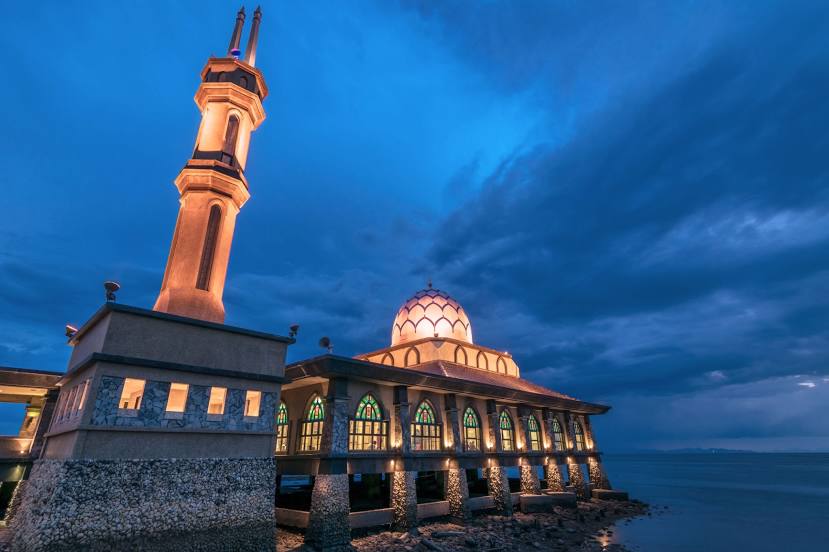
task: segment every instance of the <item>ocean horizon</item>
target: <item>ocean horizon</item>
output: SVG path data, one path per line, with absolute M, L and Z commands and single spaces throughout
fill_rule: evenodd
M 634 552 L 694 551 L 729 552 L 740 549 L 761 551 L 826 549 L 821 537 L 829 524 L 829 453 L 765 453 L 749 452 L 701 453 L 697 452 L 675 453 L 653 452 L 605 454 L 604 460 L 614 487 L 628 491 L 631 497 L 647 503 L 652 507 L 649 515 L 618 523 L 610 542 L 622 544 Z

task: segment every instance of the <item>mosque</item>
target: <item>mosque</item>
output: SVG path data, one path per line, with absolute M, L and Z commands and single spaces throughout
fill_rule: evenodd
M 468 313 L 455 298 L 429 284 L 393 311 L 389 347 L 351 357 L 326 354 L 285 366 L 286 348 L 296 341 L 296 326 L 283 336 L 226 325 L 223 292 L 236 220 L 251 194 L 245 174 L 251 135 L 265 119 L 266 82 L 255 64 L 261 11 L 255 11 L 244 56 L 240 47 L 245 17 L 244 8 L 237 14 L 226 56 L 208 58 L 194 99 L 203 116 L 192 155 L 175 180 L 181 204 L 159 295 L 152 310 L 116 302 L 117 284 L 107 282 L 107 301 L 80 329 L 66 327 L 71 353 L 66 372 L 0 368 L 0 401 L 26 403 L 26 415 L 18 436 L 0 438 L 0 511 L 9 527 L 12 550 L 40 550 L 90 546 L 104 541 L 111 550 L 159 541 L 177 549 L 272 549 L 275 525 L 303 528 L 306 543 L 320 550 L 348 546 L 352 529 L 384 526 L 406 531 L 429 517 L 449 516 L 462 522 L 480 509 L 511 515 L 516 507 L 526 512 L 543 511 L 592 498 L 623 499 L 626 493 L 611 490 L 591 426 L 591 416 L 606 413 L 610 407 L 580 400 L 522 379 L 518 364 L 508 352 L 475 343 Z

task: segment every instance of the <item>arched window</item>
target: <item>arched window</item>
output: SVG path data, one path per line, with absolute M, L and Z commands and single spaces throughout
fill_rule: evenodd
M 302 425 L 300 444 L 299 448 L 301 452 L 312 452 L 320 450 L 321 439 L 325 414 L 324 413 L 324 404 L 322 398 L 318 395 L 314 395 L 309 405 L 306 418 Z
M 233 165 L 235 160 L 236 145 L 238 136 L 239 124 L 239 117 L 234 114 L 229 117 L 226 129 L 224 141 L 222 149 L 221 162 L 231 165 Z
M 454 352 L 454 362 L 461 364 L 468 365 L 468 359 L 467 354 L 465 350 L 462 346 L 458 345 Z
M 222 213 L 220 205 L 214 204 L 210 209 L 201 258 L 197 279 L 196 288 L 204 291 L 209 290 L 210 280 Z
M 528 435 L 528 441 L 529 439 L 528 447 L 530 451 L 541 451 L 542 449 L 540 433 L 538 421 L 534 415 L 530 415 L 527 421 Z
M 505 451 L 514 451 L 515 449 L 513 424 L 511 419 L 506 410 L 502 410 L 499 419 L 499 423 L 502 445 L 502 449 Z
M 585 443 L 585 439 L 582 427 L 579 421 L 574 421 L 575 443 L 575 447 L 577 451 L 582 451 L 586 449 Z
M 558 419 L 554 417 L 552 425 L 553 437 L 553 446 L 555 451 L 564 451 L 564 442 L 562 429 Z
M 368 393 L 360 400 L 353 420 L 349 421 L 349 450 L 364 451 L 385 450 L 387 446 L 388 422 L 384 421 L 381 407 L 372 394 Z
M 479 418 L 475 411 L 470 406 L 464 411 L 463 422 L 463 429 L 464 449 L 467 451 L 481 451 L 480 425 Z
M 481 369 L 488 370 L 488 360 L 485 354 L 481 351 L 479 351 L 476 359 L 476 363 L 477 367 Z
M 441 428 L 438 422 L 432 405 L 425 399 L 419 405 L 416 411 L 411 427 L 412 450 L 416 451 L 440 451 Z
M 286 454 L 288 450 L 288 442 L 289 418 L 287 408 L 284 402 L 280 402 L 275 423 L 276 443 L 275 450 L 276 454 Z
M 416 365 L 420 363 L 420 357 L 418 349 L 415 347 L 411 347 L 406 351 L 404 362 L 404 366 L 411 366 Z

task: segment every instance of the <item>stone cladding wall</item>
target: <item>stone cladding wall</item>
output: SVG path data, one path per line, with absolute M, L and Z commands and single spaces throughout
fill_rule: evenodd
M 396 531 L 405 531 L 417 526 L 417 520 L 416 472 L 412 471 L 393 471 L 391 493 L 391 505 L 393 512 L 393 516 L 392 529 Z
M 71 549 L 96 550 L 130 550 L 129 542 L 147 542 L 157 539 L 159 543 L 181 540 L 180 550 L 188 550 L 186 543 L 195 542 L 208 530 L 217 534 L 207 542 L 217 550 L 247 550 L 245 543 L 273 542 L 276 466 L 273 458 L 243 458 L 234 459 L 92 460 L 41 460 L 36 462 L 23 492 L 19 509 L 11 524 L 12 552 Z M 191 532 L 197 536 L 194 540 L 188 537 Z
M 548 464 L 545 465 L 545 476 L 547 483 L 547 489 L 554 492 L 561 492 L 564 490 L 562 474 L 559 466 L 556 462 L 551 460 Z
M 488 467 L 488 480 L 489 494 L 493 497 L 495 508 L 501 515 L 509 516 L 513 515 L 513 508 L 512 497 L 510 492 L 508 478 L 506 471 L 501 466 Z
M 594 488 L 599 489 L 611 490 L 612 488 L 605 471 L 600 461 L 592 457 L 588 459 L 588 470 L 590 482 L 594 484 Z
M 527 494 L 536 495 L 541 494 L 540 484 L 537 471 L 535 466 L 527 465 L 522 465 L 520 468 L 520 489 L 522 494 Z
M 569 485 L 574 486 L 577 496 L 584 498 L 587 494 L 584 477 L 582 472 L 578 463 L 571 460 L 567 464 L 568 469 Z
M 124 378 L 109 376 L 103 376 L 97 392 L 91 423 L 98 426 L 221 429 L 248 431 L 272 431 L 278 399 L 278 393 L 270 392 L 262 392 L 260 407 L 260 415 L 256 418 L 244 416 L 245 389 L 227 389 L 224 415 L 217 419 L 216 415 L 207 415 L 210 390 L 208 386 L 190 385 L 185 410 L 180 419 L 169 419 L 165 411 L 171 382 L 146 380 L 143 396 L 139 410 L 134 415 L 126 416 L 119 410 L 118 405 Z
M 318 549 L 335 549 L 348 546 L 351 541 L 349 519 L 350 506 L 349 501 L 349 481 L 348 474 L 317 474 L 315 480 L 311 500 L 311 506 L 305 538 L 306 544 Z
M 467 477 L 465 469 L 450 468 L 448 472 L 446 492 L 446 498 L 449 504 L 449 515 L 462 520 L 470 519 L 471 515 L 468 502 L 469 498 L 469 491 Z

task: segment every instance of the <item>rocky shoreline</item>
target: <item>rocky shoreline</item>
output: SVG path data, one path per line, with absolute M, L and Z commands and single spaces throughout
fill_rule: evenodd
M 554 512 L 527 514 L 517 512 L 511 517 L 482 514 L 461 525 L 443 519 L 422 523 L 416 531 L 401 533 L 386 531 L 370 533 L 355 537 L 352 542 L 353 548 L 362 552 L 378 552 L 382 551 L 405 552 L 433 551 L 438 552 L 524 550 L 599 552 L 604 550 L 618 552 L 626 550 L 623 546 L 611 543 L 614 522 L 647 514 L 649 507 L 640 501 L 603 501 L 594 499 L 578 503 L 578 508 L 555 508 Z M 301 533 L 279 527 L 277 552 L 311 550 L 303 546 Z

